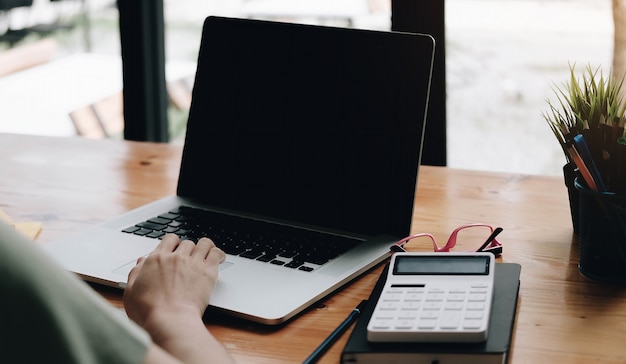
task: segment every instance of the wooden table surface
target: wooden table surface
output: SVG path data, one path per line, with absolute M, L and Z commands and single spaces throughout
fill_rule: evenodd
M 577 239 L 573 233 L 566 190 L 562 178 L 482 172 L 423 166 L 420 170 L 412 232 L 430 232 L 443 242 L 454 228 L 465 223 L 482 222 L 505 228 L 499 239 L 504 244 L 503 262 L 516 262 L 522 265 L 520 297 L 516 327 L 513 340 L 512 363 L 549 363 L 626 362 L 626 291 L 624 287 L 591 281 L 579 273 Z M 100 222 L 157 198 L 175 193 L 182 147 L 177 145 L 0 134 L 0 208 L 16 222 L 41 221 L 44 227 L 37 241 L 42 244 L 75 230 Z M 301 362 L 347 315 L 362 299 L 367 298 L 381 271 L 379 266 L 336 293 L 316 304 L 300 316 L 280 327 L 267 327 L 226 317 L 213 317 L 207 326 L 240 362 Z M 337 363 L 347 338 L 347 332 L 320 361 L 327 363 Z M 115 305 L 121 308 L 121 291 L 97 286 L 96 289 Z M 410 250 L 419 250 L 421 244 L 415 244 Z

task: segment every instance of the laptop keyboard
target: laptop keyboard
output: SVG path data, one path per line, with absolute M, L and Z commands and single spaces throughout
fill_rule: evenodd
M 123 232 L 159 239 L 168 233 L 177 234 L 180 238 L 195 241 L 202 237 L 210 237 L 218 247 L 222 249 L 225 253 L 259 261 L 305 271 L 311 271 L 326 263 L 351 249 L 363 241 L 358 239 L 291 227 L 283 225 L 229 215 L 186 206 L 182 206 L 177 209 L 165 213 L 146 221 L 124 229 Z

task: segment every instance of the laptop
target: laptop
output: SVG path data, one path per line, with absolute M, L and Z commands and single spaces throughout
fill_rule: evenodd
M 209 16 L 204 24 L 176 196 L 165 197 L 103 223 L 44 245 L 44 249 L 64 267 L 88 281 L 123 288 L 136 259 L 153 251 L 163 233 L 171 232 L 192 240 L 207 235 L 228 254 L 220 268 L 218 283 L 210 302 L 210 309 L 269 325 L 283 323 L 388 257 L 391 244 L 409 234 L 426 117 L 435 40 L 427 35 L 350 29 Z

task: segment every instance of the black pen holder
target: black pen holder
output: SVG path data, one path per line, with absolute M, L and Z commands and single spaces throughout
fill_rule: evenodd
M 579 174 L 577 169 L 573 163 L 568 163 L 563 166 L 564 182 L 567 188 L 568 195 L 572 222 L 574 234 L 579 234 L 579 193 L 574 184 L 575 179 Z
M 581 273 L 590 278 L 601 281 L 620 283 L 626 283 L 626 197 L 607 192 L 597 192 L 590 189 L 577 177 L 574 183 L 575 187 L 579 194 L 579 239 L 580 253 L 578 266 Z

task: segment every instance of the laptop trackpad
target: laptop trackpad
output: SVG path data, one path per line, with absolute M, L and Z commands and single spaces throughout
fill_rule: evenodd
M 117 268 L 112 271 L 113 273 L 121 275 L 125 277 L 127 277 L 130 271 L 136 264 L 137 259 L 134 259 L 134 260 Z M 227 261 L 223 261 L 219 266 L 219 270 L 220 272 L 228 268 L 233 265 L 234 265 L 234 263 Z

